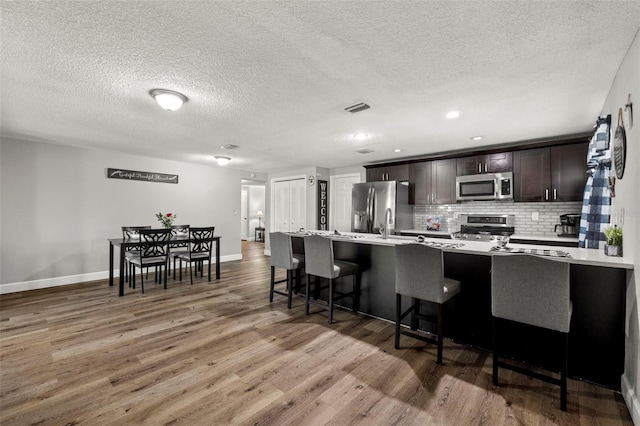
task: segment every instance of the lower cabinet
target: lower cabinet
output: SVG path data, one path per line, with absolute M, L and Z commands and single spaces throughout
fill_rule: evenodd
M 409 203 L 418 205 L 439 204 L 451 204 L 456 202 L 455 197 L 456 159 L 428 161 L 410 164 L 409 169 Z

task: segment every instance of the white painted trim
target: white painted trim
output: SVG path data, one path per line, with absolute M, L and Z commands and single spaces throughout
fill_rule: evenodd
M 629 380 L 624 373 L 621 380 L 621 392 L 631 416 L 632 420 L 635 425 L 640 425 L 640 401 L 633 388 Z
M 37 280 L 0 284 L 0 294 L 6 294 L 24 291 L 47 288 L 93 281 L 108 279 L 109 275 L 109 271 L 103 271 L 59 277 L 48 278 Z M 242 260 L 242 254 L 221 256 L 221 263 L 238 260 Z M 115 280 L 119 275 L 119 270 L 115 268 L 114 273 Z

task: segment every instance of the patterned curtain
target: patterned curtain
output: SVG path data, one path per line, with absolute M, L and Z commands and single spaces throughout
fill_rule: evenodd
M 579 247 L 598 249 L 603 248 L 605 239 L 602 231 L 609 226 L 611 199 L 608 186 L 611 163 L 611 153 L 609 141 L 611 116 L 604 118 L 599 118 L 596 123 L 596 130 L 589 145 L 587 163 L 589 176 L 585 188 L 580 222 Z

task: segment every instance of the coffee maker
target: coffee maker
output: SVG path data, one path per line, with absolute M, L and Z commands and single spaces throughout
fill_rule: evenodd
M 580 213 L 574 214 L 566 214 L 560 215 L 560 224 L 556 224 L 553 231 L 558 233 L 556 234 L 561 237 L 578 237 L 579 233 Z

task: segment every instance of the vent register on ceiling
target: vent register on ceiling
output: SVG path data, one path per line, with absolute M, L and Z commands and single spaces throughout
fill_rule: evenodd
M 590 142 L 587 157 L 588 177 L 584 193 L 579 232 L 579 247 L 599 249 L 604 247 L 604 235 L 602 231 L 609 226 L 610 218 L 611 195 L 610 191 L 611 165 L 610 132 L 611 115 L 604 118 L 600 117 L 596 122 L 594 134 Z

